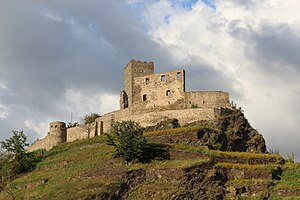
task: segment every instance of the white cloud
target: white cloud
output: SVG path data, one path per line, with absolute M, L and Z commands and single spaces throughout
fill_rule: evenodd
M 24 125 L 28 128 L 36 132 L 38 136 L 40 139 L 45 137 L 48 134 L 46 133 L 50 130 L 48 130 L 48 126 L 49 122 L 54 121 L 50 119 L 47 119 L 47 120 L 43 122 L 37 121 L 34 119 L 27 119 L 24 121 Z
M 9 111 L 7 107 L 3 105 L 0 104 L 0 119 L 3 119 L 8 117 L 9 113 Z
M 99 94 L 86 94 L 82 91 L 72 90 L 74 89 L 68 89 L 66 93 L 66 103 L 63 108 L 74 114 L 74 121 L 78 121 L 80 122 L 83 116 L 90 113 L 95 112 L 100 114 L 104 114 L 118 109 L 118 106 L 119 96 L 112 94 L 101 93 Z
M 270 147 L 282 146 L 284 142 L 283 151 L 297 152 L 297 147 L 288 145 L 293 141 L 300 139 L 297 129 L 297 120 L 300 116 L 298 111 L 300 106 L 297 99 L 300 99 L 300 75 L 296 67 L 291 67 L 288 61 L 289 56 L 283 55 L 291 53 L 282 51 L 283 46 L 292 52 L 296 48 L 289 45 L 300 41 L 300 16 L 298 10 L 300 6 L 300 1 L 294 0 L 284 3 L 278 0 L 252 1 L 247 2 L 236 0 L 216 0 L 216 11 L 200 1 L 189 11 L 172 7 L 169 1 L 162 0 L 149 5 L 143 14 L 150 22 L 151 29 L 149 33 L 153 39 L 166 49 L 179 61 L 189 63 L 197 61 L 199 65 L 205 64 L 224 74 L 236 83 L 233 89 L 238 91 L 242 97 L 233 97 L 234 101 L 244 108 L 246 115 L 253 126 L 263 133 Z M 273 60 L 271 55 L 268 59 L 263 53 L 283 56 L 282 60 Z M 288 30 L 294 33 L 292 42 L 284 41 L 289 39 Z M 276 42 L 275 49 L 265 47 Z M 168 15 L 168 24 L 163 20 Z M 263 57 L 258 57 L 260 53 Z

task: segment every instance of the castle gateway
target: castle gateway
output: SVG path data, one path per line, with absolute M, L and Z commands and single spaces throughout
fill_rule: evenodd
M 120 110 L 108 113 L 96 119 L 94 123 L 87 125 L 93 128 L 88 128 L 84 125 L 66 129 L 66 132 L 62 131 L 61 136 L 57 136 L 57 132 L 50 128 L 49 135 L 29 147 L 29 151 L 42 148 L 49 149 L 57 144 L 50 138 L 65 138 L 65 142 L 91 137 L 109 132 L 113 121 L 123 121 L 132 120 L 138 122 L 143 127 L 155 125 L 161 121 L 174 118 L 178 119 L 181 125 L 200 120 L 211 120 L 221 113 L 222 108 L 230 107 L 229 98 L 229 93 L 220 91 L 205 91 L 185 92 L 185 70 L 178 70 L 157 74 L 154 73 L 154 63 L 131 60 L 124 69 L 124 88 L 120 93 Z M 59 143 L 64 142 L 60 139 Z

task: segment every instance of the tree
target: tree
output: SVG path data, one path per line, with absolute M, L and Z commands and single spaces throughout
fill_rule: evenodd
M 107 144 L 110 145 L 115 146 L 115 155 L 118 156 L 122 157 L 125 161 L 129 162 L 134 161 L 141 161 L 143 158 L 144 148 L 146 144 L 146 140 L 144 136 L 143 135 L 143 128 L 137 123 L 133 121 L 124 121 L 122 122 L 114 122 L 112 125 L 112 129 L 111 134 L 107 134 Z
M 84 125 L 86 125 L 94 122 L 96 118 L 100 117 L 101 115 L 96 113 L 92 113 L 88 115 L 86 115 L 84 116 L 83 121 Z
M 13 157 L 13 159 L 9 160 L 10 164 L 12 164 L 13 165 L 14 173 L 17 174 L 26 172 L 31 171 L 35 169 L 37 163 L 40 162 L 41 158 L 37 157 L 35 153 L 33 152 L 26 152 L 25 148 L 29 145 L 26 142 L 27 138 L 23 131 L 13 131 L 13 136 L 12 136 L 4 141 L 0 142 L 2 148 L 6 150 L 9 155 L 10 153 Z
M 16 155 L 16 156 L 20 156 L 25 153 L 25 147 L 29 145 L 26 142 L 27 138 L 23 132 L 24 131 L 11 131 L 13 132 L 13 136 L 8 139 L 7 139 L 4 141 L 0 142 L 1 146 L 1 148 L 6 149 L 8 153 L 12 153 Z
M 70 122 L 67 124 L 67 128 L 70 128 L 78 126 L 80 124 L 77 122 L 73 122 L 75 123 Z
M 91 134 L 92 130 L 94 130 L 96 127 L 96 121 L 95 123 L 96 118 L 100 117 L 101 115 L 96 113 L 92 113 L 88 115 L 86 115 L 84 116 L 83 121 L 84 127 L 83 125 L 84 130 L 88 133 L 88 138 L 91 138 Z

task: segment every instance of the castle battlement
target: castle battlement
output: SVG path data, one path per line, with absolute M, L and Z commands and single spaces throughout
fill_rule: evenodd
M 166 119 L 177 118 L 181 125 L 200 120 L 211 120 L 222 113 L 221 108 L 230 108 L 229 93 L 220 91 L 196 91 L 186 92 L 185 85 L 185 70 L 183 69 L 156 74 L 154 72 L 154 62 L 137 61 L 133 59 L 124 67 L 124 87 L 120 94 L 120 110 L 107 113 L 96 119 L 94 123 L 89 128 L 89 134 L 84 125 L 66 129 L 64 122 L 50 122 L 50 135 L 32 145 L 28 150 L 33 150 L 41 148 L 48 149 L 59 143 L 67 142 L 103 134 L 110 132 L 112 121 L 123 121 L 132 120 L 141 124 L 141 126 L 152 126 Z

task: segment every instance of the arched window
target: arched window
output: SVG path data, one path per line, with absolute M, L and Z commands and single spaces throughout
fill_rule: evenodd
M 166 91 L 166 96 L 170 97 L 171 95 L 171 91 L 169 90 Z
M 166 76 L 165 75 L 161 75 L 161 81 L 165 82 L 166 80 Z

